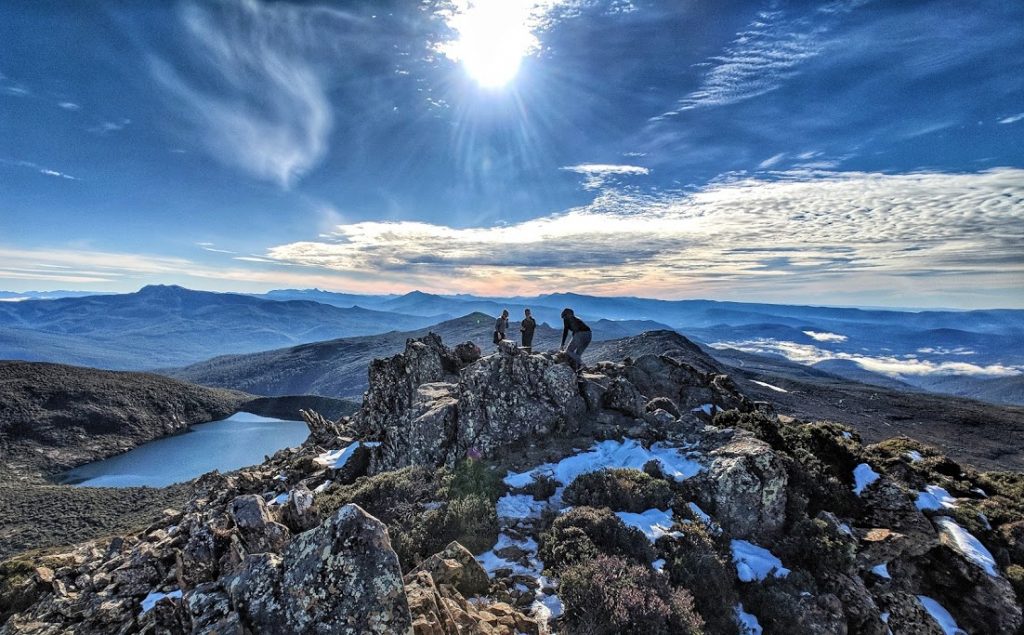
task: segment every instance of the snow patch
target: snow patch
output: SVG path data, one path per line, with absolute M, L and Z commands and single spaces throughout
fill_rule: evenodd
M 509 472 L 503 482 L 511 488 L 522 488 L 531 484 L 538 475 L 546 475 L 567 486 L 580 475 L 608 468 L 630 468 L 641 469 L 648 461 L 655 460 L 659 462 L 664 472 L 679 482 L 695 475 L 704 469 L 698 462 L 686 457 L 676 448 L 660 443 L 653 444 L 649 449 L 644 447 L 636 440 L 627 438 L 621 442 L 610 440 L 597 443 L 588 451 L 572 455 L 556 463 L 544 464 L 525 472 L 517 473 Z
M 888 571 L 887 567 L 887 563 L 882 563 L 871 568 L 871 572 L 880 577 L 886 579 L 891 579 L 891 576 Z
M 332 483 L 332 479 L 328 479 L 323 483 L 316 487 L 313 491 L 315 493 L 321 493 L 325 491 L 329 488 Z
M 182 596 L 182 590 L 175 590 L 165 594 L 161 592 L 155 591 L 150 593 L 142 600 L 141 604 L 142 610 L 140 615 L 148 612 L 153 609 L 157 602 L 165 598 L 175 598 L 180 599 Z
M 769 550 L 744 540 L 733 539 L 730 544 L 738 578 L 743 582 L 760 581 L 771 575 L 775 577 L 785 577 L 790 573 L 789 569 L 784 567 L 780 559 L 773 555 Z
M 531 606 L 531 612 L 539 621 L 546 622 L 556 619 L 562 615 L 564 611 L 564 607 L 559 597 L 554 594 L 548 595 L 538 594 L 538 596 Z
M 904 456 L 905 456 L 912 462 L 918 462 L 924 459 L 919 451 L 915 450 L 911 450 L 906 452 Z
M 521 539 L 514 538 L 505 533 L 500 533 L 497 542 L 491 550 L 475 556 L 476 559 L 487 572 L 490 577 L 494 577 L 495 571 L 505 568 L 511 569 L 515 575 L 527 575 L 539 579 L 543 565 L 536 556 L 538 545 L 534 539 L 528 537 Z M 496 552 L 514 546 L 527 553 L 528 567 L 498 556 Z
M 656 509 L 650 509 L 642 513 L 616 512 L 617 516 L 628 526 L 638 529 L 653 543 L 660 537 L 669 533 L 674 522 L 671 510 L 664 511 Z
M 853 489 L 854 493 L 860 496 L 865 488 L 879 478 L 879 474 L 872 469 L 868 464 L 863 463 L 856 466 L 853 471 L 855 483 Z
M 928 510 L 935 511 L 943 508 L 952 509 L 957 507 L 956 498 L 950 495 L 948 491 L 941 487 L 936 485 L 927 485 L 925 490 L 919 493 L 915 503 L 918 509 L 924 511 Z
M 662 572 L 666 563 L 666 559 L 657 559 L 651 562 L 651 566 L 655 571 Z
M 994 577 L 999 575 L 994 558 L 988 550 L 976 537 L 950 518 L 945 516 L 933 518 L 934 523 L 938 526 L 940 533 L 946 533 L 953 541 L 957 550 L 966 558 L 980 567 L 988 574 Z
M 290 497 L 290 493 L 287 492 L 280 494 L 270 501 L 269 505 L 283 505 L 287 503 Z
M 788 393 L 789 391 L 785 389 L 779 387 L 768 383 L 756 380 L 749 380 L 753 383 L 777 392 L 784 393 Z
M 343 468 L 358 448 L 363 447 L 372 448 L 380 446 L 381 442 L 369 442 L 357 441 L 341 449 L 327 452 L 320 455 L 315 458 L 315 462 L 328 468 L 337 470 Z
M 763 630 L 756 616 L 750 613 L 744 611 L 742 602 L 735 607 L 736 616 L 740 626 L 740 635 L 762 635 Z
M 716 407 L 714 404 L 707 403 L 692 409 L 691 412 L 702 412 L 708 416 L 713 416 L 713 412 Z
M 499 518 L 508 519 L 516 519 L 539 518 L 547 505 L 547 501 L 536 501 L 531 494 L 506 494 L 497 500 L 497 514 Z
M 940 604 L 934 599 L 927 596 L 919 595 L 917 597 L 919 601 L 928 613 L 943 631 L 945 635 L 967 635 L 966 631 L 959 627 L 950 613 Z

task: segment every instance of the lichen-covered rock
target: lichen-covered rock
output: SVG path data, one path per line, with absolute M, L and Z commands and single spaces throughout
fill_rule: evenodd
M 456 374 L 462 363 L 443 343 L 438 335 L 431 333 L 424 337 L 407 340 L 403 353 L 387 358 L 374 359 L 371 363 L 368 372 L 369 387 L 364 396 L 363 406 L 353 418 L 353 423 L 361 435 L 370 438 L 378 438 L 386 435 L 395 418 L 400 417 L 408 412 L 421 385 L 428 383 L 457 380 Z
M 482 357 L 481 348 L 471 341 L 467 341 L 456 345 L 453 349 L 453 353 L 459 360 L 462 364 L 467 365 L 476 361 Z
M 490 581 L 487 573 L 468 550 L 457 542 L 452 541 L 444 550 L 426 559 L 416 567 L 416 571 L 425 571 L 429 573 L 437 584 L 446 584 L 452 586 L 465 596 L 472 596 L 485 594 L 490 586 Z
M 435 382 L 419 386 L 410 407 L 401 430 L 391 427 L 383 439 L 383 443 L 373 465 L 374 472 L 400 468 L 409 465 L 437 465 L 445 463 L 457 433 L 458 401 L 456 397 L 457 385 L 449 383 Z
M 701 475 L 700 486 L 704 509 L 735 537 L 744 538 L 775 535 L 782 529 L 786 516 L 787 489 L 788 477 L 783 461 L 767 444 L 755 438 L 744 436 L 736 439 L 711 453 L 712 461 L 707 473 Z
M 330 421 L 315 411 L 299 409 L 300 414 L 305 422 L 310 432 L 309 438 L 315 443 L 319 445 L 332 445 L 337 443 L 338 438 L 344 436 L 345 431 L 344 427 L 335 422 Z
M 320 519 L 314 504 L 314 495 L 304 484 L 290 490 L 288 501 L 284 504 L 283 516 L 286 523 L 291 529 L 297 532 L 301 532 L 312 528 L 319 524 Z
M 606 408 L 620 412 L 634 418 L 639 418 L 644 412 L 647 399 L 634 385 L 622 377 L 618 377 L 611 382 L 604 394 L 602 400 L 602 405 Z
M 231 503 L 230 511 L 236 525 L 240 531 L 249 553 L 258 553 L 272 551 L 279 551 L 287 542 L 292 534 L 287 527 L 275 521 L 263 498 L 257 495 L 250 494 L 236 497 Z

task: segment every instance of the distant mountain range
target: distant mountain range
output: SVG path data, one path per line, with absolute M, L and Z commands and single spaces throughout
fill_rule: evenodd
M 0 357 L 60 362 L 118 369 L 178 368 L 223 355 L 239 355 L 299 347 L 320 341 L 344 351 L 358 345 L 358 338 L 398 331 L 393 337 L 365 339 L 365 350 L 390 351 L 409 334 L 471 316 L 483 324 L 472 340 L 489 344 L 492 319 L 507 307 L 514 322 L 530 307 L 538 321 L 559 330 L 561 310 L 568 305 L 593 327 L 596 339 L 609 340 L 648 330 L 670 328 L 719 350 L 729 349 L 785 359 L 854 380 L 887 387 L 933 391 L 1010 404 L 1024 403 L 1024 310 L 938 311 L 906 311 L 690 300 L 670 301 L 628 297 L 611 298 L 569 294 L 495 298 L 413 292 L 402 295 L 370 295 L 337 293 L 315 289 L 284 289 L 257 295 L 200 292 L 174 287 L 147 287 L 136 293 L 0 303 Z M 263 392 L 288 391 L 259 380 Z M 373 355 L 355 352 L 357 363 Z M 341 353 L 336 351 L 328 357 L 337 361 Z M 340 385 L 332 380 L 319 388 Z M 357 338 L 340 345 L 335 340 Z
M 377 333 L 391 329 L 410 330 L 436 321 L 418 316 L 359 308 L 341 308 L 311 301 L 274 301 L 240 294 L 201 292 L 174 286 L 148 286 L 134 293 L 0 303 L 0 358 L 56 362 L 114 369 L 146 369 L 187 364 L 225 353 L 245 353 L 307 342 Z

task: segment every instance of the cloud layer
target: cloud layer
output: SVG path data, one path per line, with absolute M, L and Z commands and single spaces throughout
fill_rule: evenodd
M 510 225 L 462 228 L 419 222 L 364 222 L 339 226 L 315 240 L 284 244 L 269 249 L 265 257 L 275 261 L 343 272 L 376 273 L 386 280 L 413 282 L 427 288 L 487 292 L 499 280 L 502 291 L 532 292 L 567 288 L 599 293 L 636 293 L 669 297 L 728 293 L 735 297 L 746 290 L 820 294 L 826 291 L 896 291 L 911 283 L 921 292 L 934 288 L 947 293 L 980 285 L 1014 285 L 1024 276 L 1024 228 L 1019 221 L 1024 213 L 1024 170 L 1008 168 L 973 174 L 920 173 L 904 174 L 805 172 L 775 173 L 770 177 L 724 180 L 694 193 L 638 194 L 628 190 L 604 189 L 591 205 Z
M 315 64 L 313 50 L 328 39 L 331 27 L 348 19 L 344 14 L 320 8 L 235 0 L 218 6 L 186 4 L 180 14 L 193 56 L 178 67 L 161 58 L 153 57 L 150 68 L 158 84 L 179 106 L 191 134 L 215 159 L 285 187 L 324 158 L 333 121 L 323 69 Z
M 1022 375 L 1022 370 L 1018 367 L 1001 364 L 982 365 L 956 361 L 943 361 L 939 362 L 921 359 L 913 355 L 895 356 L 875 356 L 826 350 L 816 346 L 766 338 L 749 340 L 711 343 L 712 348 L 731 348 L 751 353 L 780 355 L 794 362 L 810 365 L 832 360 L 852 361 L 865 370 L 896 378 L 910 376 L 951 375 L 967 375 L 983 377 L 1001 377 Z

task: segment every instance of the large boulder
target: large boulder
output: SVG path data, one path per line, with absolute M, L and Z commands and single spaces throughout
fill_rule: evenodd
M 457 380 L 457 373 L 463 363 L 442 342 L 438 335 L 431 333 L 424 337 L 407 340 L 404 352 L 388 358 L 377 358 L 371 362 L 368 372 L 369 387 L 364 396 L 362 408 L 353 418 L 353 424 L 363 437 L 376 437 L 386 435 L 395 418 L 407 413 L 415 400 L 418 389 L 422 384 L 445 381 L 452 382 Z
M 232 502 L 230 508 L 231 515 L 244 540 L 248 552 L 255 553 L 278 551 L 286 544 L 291 535 L 290 530 L 282 524 L 277 522 L 261 496 L 250 494 L 236 497 Z
M 700 477 L 700 490 L 704 509 L 735 537 L 742 538 L 775 536 L 785 523 L 788 479 L 784 463 L 768 444 L 751 436 L 740 436 L 711 453 L 712 461 L 708 471 Z
M 458 542 L 452 541 L 442 552 L 432 555 L 416 567 L 416 571 L 424 571 L 430 574 L 437 584 L 446 584 L 452 586 L 465 596 L 483 595 L 489 590 L 490 580 L 487 573 L 471 553 Z
M 398 558 L 391 546 L 385 525 L 353 503 L 342 507 L 318 527 L 295 537 L 280 556 L 273 554 L 248 555 L 240 572 L 231 578 L 228 588 L 245 621 L 257 632 L 274 632 L 282 635 L 301 634 L 406 634 L 411 632 L 412 622 Z

